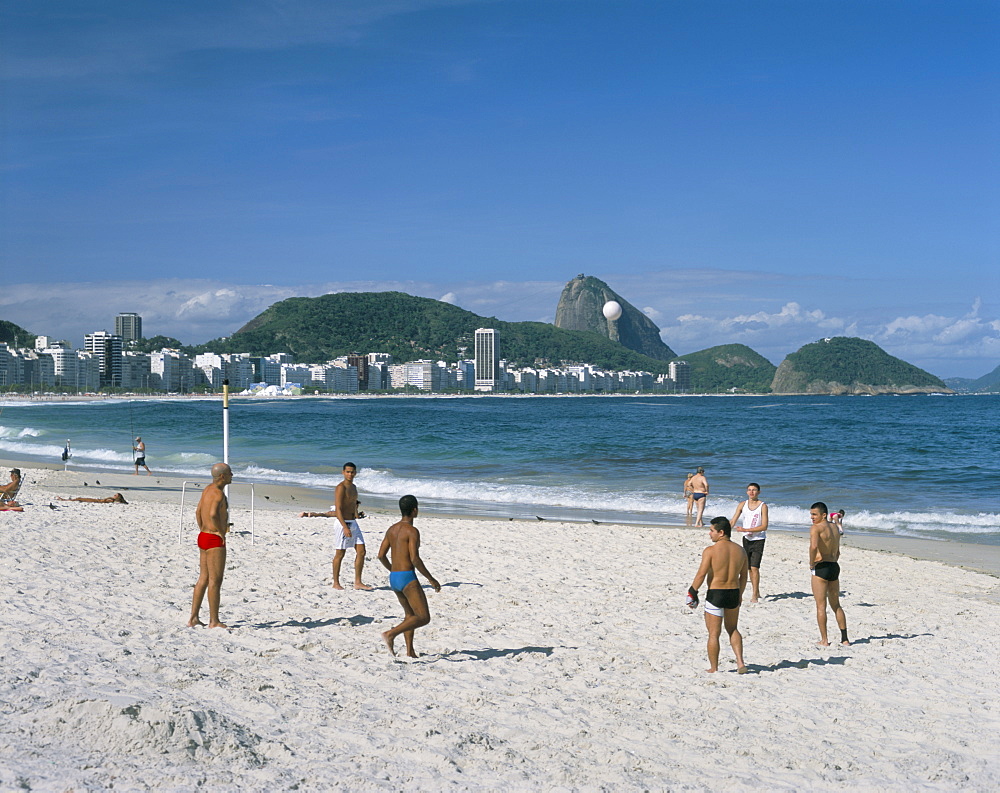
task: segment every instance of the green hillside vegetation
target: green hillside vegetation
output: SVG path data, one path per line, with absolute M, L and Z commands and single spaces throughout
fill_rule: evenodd
M 819 381 L 849 386 L 860 384 L 883 387 L 947 388 L 940 379 L 915 366 L 888 354 L 873 342 L 854 337 L 836 337 L 807 344 L 794 353 L 788 355 L 779 370 L 773 386 L 776 392 L 803 391 L 810 382 Z
M 210 341 L 199 350 L 218 352 L 249 352 L 254 355 L 288 352 L 299 362 L 319 362 L 350 353 L 389 352 L 398 363 L 424 358 L 449 362 L 474 357 L 474 330 L 485 326 L 496 329 L 500 338 L 499 355 L 515 366 L 554 366 L 563 363 L 588 363 L 608 369 L 649 371 L 655 374 L 667 372 L 667 363 L 636 353 L 598 334 L 587 331 L 573 331 L 538 322 L 504 322 L 492 317 L 483 317 L 445 302 L 393 292 L 365 293 L 328 294 L 317 298 L 290 298 L 273 305 L 228 338 Z
M 17 347 L 33 347 L 37 336 L 12 322 L 4 320 L 0 320 L 0 343 L 5 343 L 11 346 L 15 346 L 15 338 Z
M 757 393 L 769 392 L 776 369 L 775 365 L 745 344 L 729 344 L 717 346 L 676 358 L 687 362 L 690 366 L 692 391 L 698 393 L 716 393 L 725 392 L 735 389 L 742 391 Z

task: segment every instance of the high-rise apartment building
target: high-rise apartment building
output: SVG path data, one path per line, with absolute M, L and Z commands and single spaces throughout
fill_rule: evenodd
M 672 361 L 669 365 L 669 373 L 670 377 L 674 382 L 677 393 L 685 393 L 690 391 L 691 385 L 691 376 L 689 364 L 685 361 Z
M 122 337 L 102 330 L 85 335 L 85 349 L 98 360 L 101 386 L 121 387 L 122 383 Z
M 475 330 L 475 391 L 491 391 L 498 390 L 498 372 L 497 335 L 495 329 L 482 328 Z
M 115 320 L 115 335 L 120 337 L 125 345 L 142 337 L 142 318 L 137 313 L 131 312 L 123 312 L 118 314 Z

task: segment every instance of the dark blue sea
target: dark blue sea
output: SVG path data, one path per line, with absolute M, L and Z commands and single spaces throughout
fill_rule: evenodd
M 809 505 L 818 499 L 847 512 L 845 527 L 857 531 L 1000 545 L 1000 396 L 916 396 L 860 397 L 493 397 L 377 397 L 232 400 L 230 412 L 230 458 L 238 479 L 332 490 L 345 460 L 359 465 L 358 487 L 369 501 L 388 505 L 404 493 L 416 494 L 431 511 L 500 516 L 674 524 L 685 521 L 681 486 L 686 474 L 703 465 L 712 489 L 706 515 L 731 515 L 748 482 L 759 482 L 775 528 L 806 529 Z M 67 439 L 72 439 L 73 469 L 131 471 L 131 437 L 142 434 L 153 471 L 202 476 L 222 455 L 222 399 L 180 400 L 166 398 L 83 402 L 0 402 L 0 456 L 57 463 Z

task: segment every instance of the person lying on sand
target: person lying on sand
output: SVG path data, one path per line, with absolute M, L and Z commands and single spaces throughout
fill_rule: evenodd
M 120 493 L 116 493 L 112 496 L 101 498 L 77 497 L 65 498 L 57 496 L 57 500 L 66 501 L 71 501 L 89 503 L 112 503 L 129 504 Z
M 810 531 L 809 564 L 812 574 L 811 583 L 816 606 L 816 614 L 820 635 L 820 641 L 817 646 L 824 647 L 829 646 L 827 631 L 827 603 L 833 612 L 841 633 L 841 644 L 845 646 L 849 645 L 846 616 L 839 599 L 840 593 L 839 575 L 840 535 L 836 527 L 827 521 L 827 505 L 822 502 L 815 502 L 810 509 L 812 524 Z
M 687 604 L 692 610 L 699 604 L 698 589 L 707 578 L 708 586 L 704 614 L 708 635 L 707 650 L 710 667 L 706 672 L 713 673 L 718 670 L 721 631 L 724 623 L 737 663 L 737 672 L 742 675 L 748 671 L 744 662 L 742 637 L 738 629 L 739 612 L 748 577 L 748 562 L 746 553 L 742 547 L 731 541 L 731 524 L 726 517 L 716 517 L 710 522 L 709 535 L 712 545 L 704 550 L 701 563 L 693 582 L 688 591 Z
M 394 640 L 400 634 L 404 635 L 408 657 L 417 658 L 413 644 L 414 630 L 430 623 L 429 607 L 424 593 L 414 571 L 418 570 L 429 582 L 436 592 L 440 592 L 441 587 L 437 580 L 429 573 L 419 555 L 420 535 L 413 522 L 418 513 L 418 501 L 413 495 L 405 495 L 398 501 L 402 519 L 387 530 L 378 555 L 379 560 L 390 572 L 389 583 L 404 610 L 405 618 L 399 625 L 381 634 L 391 654 L 395 657 Z
M 336 509 L 332 507 L 330 511 L 324 512 L 302 512 L 298 514 L 298 517 L 303 518 L 314 518 L 318 517 L 327 518 L 332 518 L 336 517 Z

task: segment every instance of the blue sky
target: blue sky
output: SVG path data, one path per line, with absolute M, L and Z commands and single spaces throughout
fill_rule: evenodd
M 383 0 L 98 3 L 29 0 L 0 6 L 0 253 L 3 275 L 0 317 L 81 344 L 83 332 L 111 327 L 117 311 L 142 312 L 147 334 L 163 332 L 192 344 L 233 331 L 276 299 L 344 290 L 402 289 L 506 320 L 552 320 L 561 287 L 577 273 L 595 274 L 652 317 L 679 354 L 739 340 L 774 360 L 823 335 L 860 335 L 941 376 L 980 376 L 1000 363 L 1000 133 L 1000 4 L 993 2 L 765 1 Z

